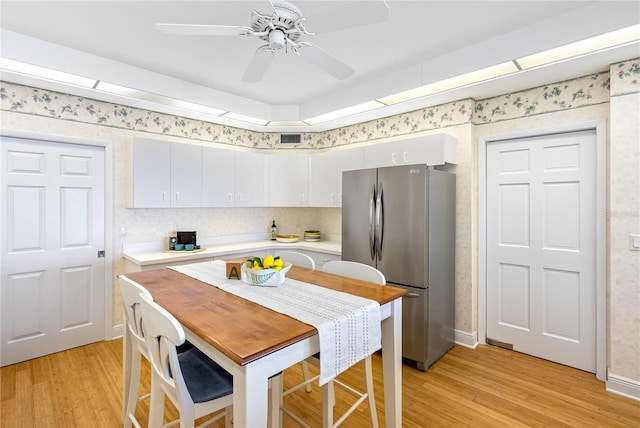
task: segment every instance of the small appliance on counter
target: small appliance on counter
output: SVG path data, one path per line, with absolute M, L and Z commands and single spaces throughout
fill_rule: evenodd
M 178 251 L 202 251 L 205 249 L 197 245 L 197 239 L 195 231 L 184 232 L 178 231 L 175 236 L 169 237 L 169 252 Z
M 188 244 L 197 245 L 196 231 L 183 232 L 179 231 L 177 233 L 176 231 L 177 239 L 177 244 L 181 244 L 186 245 Z

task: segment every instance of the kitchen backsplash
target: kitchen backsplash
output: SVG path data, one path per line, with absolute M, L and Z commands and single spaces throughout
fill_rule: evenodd
M 270 232 L 271 221 L 275 219 L 279 233 L 303 235 L 304 230 L 320 230 L 324 239 L 339 240 L 341 232 L 341 210 L 336 208 L 199 208 L 197 209 L 138 209 L 128 210 L 126 243 L 134 243 L 155 242 L 161 237 L 168 237 L 177 230 L 189 231 L 194 230 L 198 232 L 198 238 L 249 235 L 264 234 L 265 240 Z

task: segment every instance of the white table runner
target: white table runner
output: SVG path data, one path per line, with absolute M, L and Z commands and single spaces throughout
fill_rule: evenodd
M 380 305 L 375 301 L 288 278 L 283 285 L 276 287 L 255 286 L 246 284 L 240 280 L 229 280 L 226 276 L 225 261 L 212 261 L 171 267 L 172 269 L 235 295 L 296 319 L 313 326 L 318 330 L 320 342 L 321 362 L 319 384 L 323 385 L 354 364 L 381 348 Z

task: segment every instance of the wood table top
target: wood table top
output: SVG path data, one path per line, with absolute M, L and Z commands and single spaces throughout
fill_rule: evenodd
M 152 271 L 129 273 L 123 275 L 149 290 L 156 302 L 176 317 L 179 322 L 239 365 L 244 365 L 289 345 L 317 334 L 314 327 L 229 293 L 171 269 L 166 268 Z M 288 278 L 294 279 L 359 296 L 376 301 L 381 305 L 392 301 L 407 293 L 404 289 L 390 286 L 383 286 L 373 283 L 294 266 L 287 274 Z

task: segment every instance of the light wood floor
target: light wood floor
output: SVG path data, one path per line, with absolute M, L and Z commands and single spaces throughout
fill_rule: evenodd
M 640 427 L 640 402 L 605 392 L 605 386 L 591 374 L 499 348 L 481 346 L 474 350 L 456 346 L 424 373 L 408 365 L 403 366 L 403 423 L 405 427 L 516 427 L 520 426 L 577 427 Z M 86 346 L 2 368 L 0 372 L 1 396 L 1 427 L 117 427 L 121 425 L 121 339 Z M 286 403 L 313 426 L 320 426 L 320 390 L 316 386 L 311 394 L 300 391 L 288 396 Z M 367 426 L 366 406 L 361 406 L 361 410 L 344 422 L 344 428 Z M 376 385 L 376 396 L 379 420 L 384 427 L 383 386 L 379 381 Z M 344 380 L 360 386 L 362 373 L 357 367 L 340 376 Z M 285 371 L 285 384 L 292 384 L 301 378 L 299 365 Z M 144 427 L 147 420 L 148 402 L 142 402 L 135 413 Z M 337 388 L 336 413 L 346 407 L 345 400 L 350 397 Z M 381 379 L 381 358 L 374 354 L 374 377 Z M 175 410 L 167 403 L 165 414 L 166 422 L 178 417 Z M 143 369 L 143 391 L 148 391 L 149 369 L 147 364 Z M 299 426 L 285 415 L 284 427 Z M 224 426 L 220 420 L 214 427 Z

